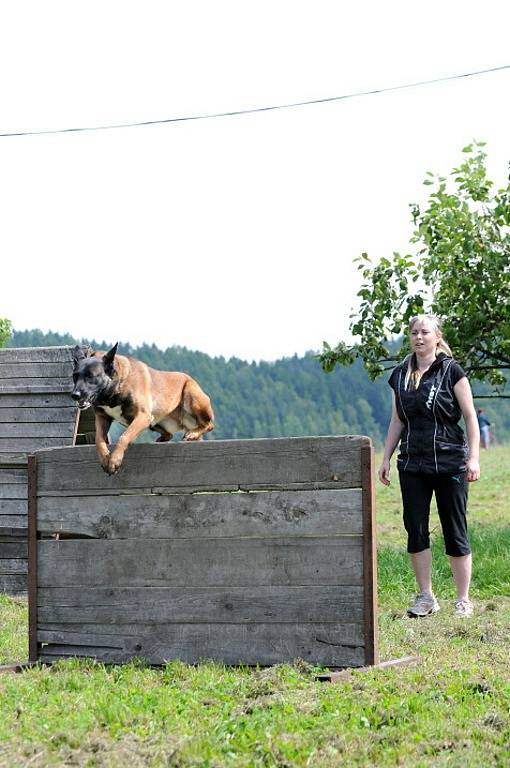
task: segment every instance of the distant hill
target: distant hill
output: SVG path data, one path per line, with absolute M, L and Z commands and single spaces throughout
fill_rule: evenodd
M 371 383 L 359 361 L 349 368 L 337 368 L 332 374 L 325 374 L 311 351 L 302 357 L 295 356 L 272 362 L 251 363 L 235 358 L 211 357 L 207 354 L 176 346 L 162 350 L 153 345 L 132 346 L 128 343 L 119 343 L 119 353 L 133 355 L 156 369 L 185 371 L 197 379 L 213 401 L 216 425 L 212 438 L 244 438 L 344 434 L 362 434 L 371 436 L 378 447 L 383 442 L 389 420 L 391 403 L 390 390 L 384 379 Z M 7 347 L 48 346 L 86 342 L 96 349 L 105 349 L 111 346 L 110 342 L 74 338 L 68 334 L 45 333 L 37 330 L 14 331 Z M 483 402 L 500 442 L 510 433 L 510 401 L 487 400 Z

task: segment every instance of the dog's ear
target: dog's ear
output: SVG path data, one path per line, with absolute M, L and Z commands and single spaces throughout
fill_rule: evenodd
M 103 356 L 103 362 L 106 375 L 112 376 L 114 372 L 114 359 L 117 352 L 118 342 Z
M 85 353 L 84 349 L 77 344 L 71 351 L 73 357 L 74 369 L 75 371 L 80 363 L 80 360 L 84 360 L 87 356 Z
M 90 347 L 83 345 L 76 345 L 71 351 L 72 356 L 75 370 L 78 368 L 80 361 L 90 356 L 91 355 L 91 351 Z

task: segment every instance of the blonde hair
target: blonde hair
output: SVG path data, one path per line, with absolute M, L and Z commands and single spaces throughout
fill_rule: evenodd
M 420 314 L 410 318 L 408 329 L 410 335 L 412 329 L 417 322 L 428 321 L 432 324 L 438 338 L 436 349 L 436 354 L 443 352 L 450 357 L 454 357 L 451 349 L 442 335 L 442 325 L 440 320 L 436 315 L 428 314 Z M 417 357 L 414 352 L 406 358 L 409 362 L 405 378 L 405 389 L 417 389 L 421 378 L 421 374 L 418 367 Z

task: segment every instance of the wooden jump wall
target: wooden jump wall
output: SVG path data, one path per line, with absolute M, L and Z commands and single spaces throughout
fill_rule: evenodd
M 330 667 L 361 666 L 378 663 L 373 482 L 373 450 L 369 438 L 342 436 L 131 445 L 119 475 L 109 477 L 100 469 L 94 447 L 78 447 L 39 451 L 29 460 L 30 632 L 30 660 L 50 661 L 69 656 L 90 656 L 106 662 L 122 662 L 139 656 L 156 665 L 175 657 L 191 663 L 210 658 L 228 664 L 268 665 L 300 658 Z

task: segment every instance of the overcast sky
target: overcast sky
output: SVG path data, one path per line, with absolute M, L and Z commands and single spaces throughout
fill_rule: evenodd
M 367 250 L 375 259 L 394 250 L 406 250 L 411 230 L 408 204 L 424 198 L 423 176 L 428 169 L 447 173 L 461 158 L 461 148 L 474 138 L 486 140 L 491 178 L 503 184 L 510 158 L 509 102 L 510 70 L 461 80 L 324 104 L 240 116 L 122 129 L 0 139 L 0 240 L 2 257 L 0 315 L 11 319 L 16 329 L 38 328 L 115 341 L 177 345 L 227 357 L 274 360 L 345 338 L 359 280 L 352 259 Z M 209 0 L 205 2 L 27 1 L 0 4 L 0 132 L 35 131 L 173 118 L 332 97 L 510 64 L 510 6 L 501 2 L 359 2 Z

